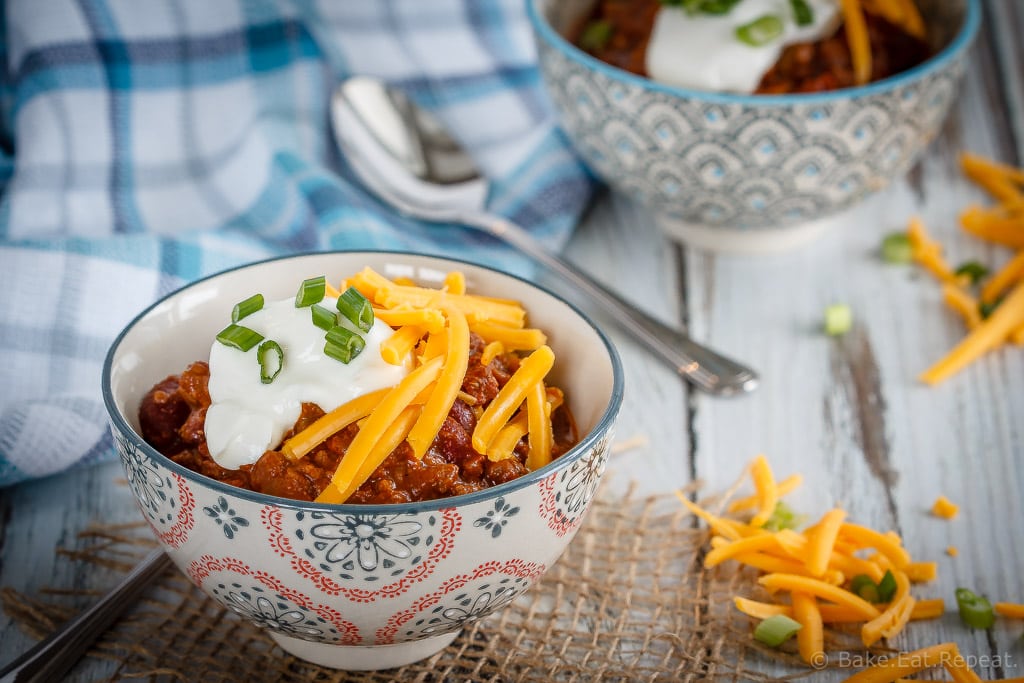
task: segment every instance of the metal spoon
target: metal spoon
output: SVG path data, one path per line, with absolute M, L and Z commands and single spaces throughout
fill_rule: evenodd
M 698 387 L 715 395 L 732 395 L 753 391 L 759 382 L 756 372 L 693 341 L 681 331 L 657 321 L 562 258 L 550 252 L 523 228 L 484 209 L 489 185 L 471 159 L 434 116 L 416 106 L 404 94 L 372 78 L 356 77 L 344 81 L 332 95 L 331 114 L 335 137 L 353 171 L 368 189 L 402 213 L 425 221 L 462 224 L 496 236 L 560 276 L 656 356 Z
M 51 635 L 38 643 L 16 659 L 0 669 L 0 683 L 49 683 L 60 679 L 67 670 L 76 663 L 98 637 L 103 634 L 124 610 L 135 603 L 138 598 L 171 564 L 170 558 L 161 550 L 154 550 L 127 574 L 119 584 L 92 606 Z

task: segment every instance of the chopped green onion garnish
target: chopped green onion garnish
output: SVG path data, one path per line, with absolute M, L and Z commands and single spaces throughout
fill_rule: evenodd
M 374 313 L 370 303 L 355 287 L 350 287 L 337 299 L 337 309 L 343 316 L 359 329 L 365 332 L 370 330 L 374 323 Z
M 735 32 L 736 36 L 741 42 L 754 47 L 762 46 L 782 35 L 784 29 L 782 21 L 776 15 L 764 15 L 744 25 L 737 27 Z
M 277 341 L 268 340 L 261 343 L 257 350 L 257 357 L 260 367 L 260 376 L 262 384 L 270 384 L 278 375 L 283 367 L 284 353 Z
M 795 20 L 798 26 L 807 26 L 813 24 L 814 18 L 812 10 L 805 0 L 789 0 L 794 14 Z
M 661 4 L 667 6 L 677 6 L 685 10 L 688 15 L 694 15 L 700 13 L 719 15 L 727 14 L 741 0 L 660 0 Z
M 851 580 L 850 591 L 865 600 L 872 603 L 877 603 L 882 602 L 879 587 L 868 575 L 861 574 L 854 576 Z
M 774 615 L 760 622 L 753 633 L 755 639 L 773 648 L 779 646 L 788 640 L 802 628 L 800 623 L 785 615 Z
M 326 288 L 326 276 L 322 276 L 314 278 L 308 279 L 301 284 L 296 296 L 295 307 L 303 307 L 318 303 L 324 299 Z
M 333 358 L 347 364 L 361 352 L 365 346 L 365 342 L 362 337 L 348 329 L 340 326 L 336 326 L 327 333 L 324 353 Z
M 972 628 L 983 629 L 989 628 L 994 624 L 995 616 L 992 605 L 985 597 L 977 595 L 967 588 L 958 588 L 955 593 L 961 619 L 966 625 Z
M 587 24 L 579 38 L 579 46 L 585 50 L 593 52 L 603 49 L 608 43 L 612 35 L 614 29 L 611 23 L 605 20 L 596 20 Z
M 887 570 L 877 586 L 879 601 L 886 603 L 892 601 L 897 589 L 897 583 L 891 571 Z
M 955 271 L 955 275 L 959 276 L 964 275 L 968 277 L 971 284 L 976 284 L 990 273 L 989 269 L 982 264 L 976 261 L 969 261 L 959 266 Z
M 705 14 L 720 15 L 724 15 L 731 11 L 740 0 L 704 0 L 700 3 L 699 10 Z
M 913 248 L 910 239 L 906 233 L 891 233 L 883 239 L 881 250 L 883 260 L 888 263 L 901 264 L 911 263 L 913 255 Z
M 310 307 L 313 324 L 322 329 L 328 331 L 338 324 L 337 315 L 328 309 L 318 304 L 314 304 Z
M 778 531 L 784 529 L 795 529 L 802 525 L 806 520 L 806 516 L 796 513 L 783 501 L 778 501 L 771 515 L 763 527 L 767 531 Z
M 995 310 L 1000 304 L 1002 300 L 1002 296 L 994 301 L 988 302 L 980 302 L 978 306 L 979 313 L 982 319 L 987 319 Z
M 235 324 L 231 324 L 219 333 L 215 338 L 224 345 L 240 349 L 241 351 L 246 352 L 255 346 L 264 339 L 263 335 L 249 328 Z
M 824 324 L 824 328 L 827 335 L 834 336 L 843 335 L 851 329 L 853 319 L 851 309 L 846 304 L 835 304 L 829 306 L 825 309 Z
M 264 299 L 262 295 L 258 293 L 245 300 L 240 302 L 234 306 L 232 313 L 232 322 L 236 323 L 240 320 L 253 313 L 262 309 L 264 305 Z

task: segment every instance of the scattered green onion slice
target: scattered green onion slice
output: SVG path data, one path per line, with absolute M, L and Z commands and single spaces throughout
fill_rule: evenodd
M 795 20 L 798 26 L 807 26 L 813 24 L 814 20 L 814 16 L 811 7 L 807 4 L 806 0 L 790 0 L 790 4 L 792 8 Z
M 976 261 L 971 261 L 961 264 L 955 271 L 955 275 L 960 276 L 965 275 L 969 278 L 970 284 L 976 284 L 989 274 L 989 269 L 984 265 Z
M 241 325 L 231 324 L 216 335 L 216 340 L 227 346 L 237 348 L 244 352 L 246 352 L 255 346 L 264 339 L 263 335 L 251 329 Z
M 991 603 L 983 596 L 978 596 L 970 590 L 965 588 L 958 588 L 955 593 L 961 619 L 966 625 L 972 628 L 983 629 L 989 628 L 994 624 L 995 614 Z
M 979 313 L 982 319 L 987 319 L 992 314 L 1002 301 L 1002 296 L 994 301 L 989 302 L 981 301 L 978 306 Z
M 336 314 L 328 309 L 318 304 L 314 304 L 310 307 L 313 324 L 326 331 L 330 331 L 338 323 Z
M 861 574 L 854 576 L 851 580 L 850 591 L 865 600 L 872 603 L 877 603 L 882 602 L 879 587 L 868 575 Z
M 262 295 L 258 293 L 236 304 L 232 311 L 232 322 L 236 323 L 247 316 L 262 309 L 264 305 L 264 299 Z
M 800 623 L 785 615 L 774 615 L 760 622 L 754 632 L 754 638 L 770 647 L 777 647 L 787 641 L 802 628 Z
M 897 583 L 891 571 L 887 570 L 880 581 L 877 585 L 877 589 L 880 602 L 886 603 L 891 602 L 897 590 Z
M 359 355 L 365 346 L 365 342 L 362 337 L 348 329 L 340 326 L 336 326 L 327 333 L 324 354 L 346 364 Z
M 324 299 L 326 288 L 326 276 L 319 276 L 319 277 L 307 279 L 301 284 L 296 296 L 295 303 L 296 308 L 308 306 L 318 303 Z
M 764 15 L 746 24 L 737 27 L 735 32 L 736 36 L 741 42 L 754 47 L 762 46 L 777 38 L 782 34 L 784 29 L 782 21 L 776 15 Z
M 844 334 L 851 329 L 853 320 L 851 309 L 846 304 L 836 304 L 828 306 L 825 310 L 824 321 L 824 328 L 827 335 L 834 336 L 839 336 Z
M 765 524 L 763 528 L 769 531 L 778 531 L 784 529 L 795 529 L 802 525 L 806 520 L 806 516 L 795 512 L 783 501 L 778 501 L 771 515 Z
M 284 364 L 284 357 L 283 350 L 277 342 L 272 340 L 267 340 L 260 344 L 257 350 L 257 357 L 260 367 L 260 376 L 262 384 L 270 384 L 278 375 L 282 369 Z
M 613 27 L 611 23 L 605 20 L 596 20 L 587 24 L 580 36 L 579 41 L 579 46 L 585 50 L 592 52 L 602 50 L 608 43 L 613 33 Z
M 700 3 L 699 10 L 705 14 L 718 15 L 723 15 L 729 13 L 740 0 L 704 0 Z
M 904 264 L 912 262 L 913 252 L 913 248 L 910 239 L 906 233 L 891 233 L 884 238 L 882 243 L 881 250 L 883 260 L 888 263 L 899 264 Z
M 366 333 L 374 324 L 374 314 L 370 303 L 355 287 L 350 287 L 337 299 L 337 309 L 343 316 L 359 329 Z

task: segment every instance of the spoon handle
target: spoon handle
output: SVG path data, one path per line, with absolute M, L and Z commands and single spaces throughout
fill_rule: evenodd
M 90 646 L 126 608 L 132 605 L 145 589 L 170 566 L 172 560 L 161 550 L 155 550 L 145 558 L 113 589 L 87 610 L 66 624 L 59 630 L 33 647 L 0 670 L 0 683 L 48 683 L 62 678 L 64 673 L 83 655 Z
M 758 376 L 754 371 L 695 342 L 681 331 L 670 327 L 649 316 L 632 304 L 590 277 L 571 263 L 550 252 L 529 233 L 519 226 L 501 217 L 489 214 L 475 214 L 461 217 L 465 222 L 482 229 L 513 246 L 559 275 L 588 297 L 592 303 L 609 315 L 627 333 L 696 386 L 712 394 L 723 396 L 751 392 L 758 386 Z

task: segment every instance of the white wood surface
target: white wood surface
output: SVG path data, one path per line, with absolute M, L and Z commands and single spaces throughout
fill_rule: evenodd
M 999 600 L 1024 601 L 1024 348 L 1011 348 L 995 353 L 936 388 L 923 387 L 915 378 L 964 334 L 960 321 L 941 305 L 939 290 L 927 276 L 912 269 L 881 264 L 876 252 L 882 234 L 903 227 L 912 213 L 921 215 L 956 263 L 971 258 L 998 265 L 1010 256 L 958 232 L 956 214 L 969 203 L 985 199 L 959 175 L 955 155 L 966 149 L 1019 164 L 1024 160 L 1023 3 L 1013 0 L 988 0 L 985 25 L 961 96 L 941 136 L 910 175 L 857 209 L 817 243 L 796 253 L 767 257 L 725 257 L 681 248 L 660 235 L 646 212 L 619 195 L 600 195 L 570 244 L 567 255 L 665 321 L 685 322 L 695 337 L 758 368 L 764 381 L 756 394 L 738 399 L 714 399 L 692 392 L 673 374 L 613 329 L 627 372 L 626 400 L 617 431 L 620 441 L 642 436 L 648 445 L 613 457 L 611 483 L 620 490 L 633 480 L 641 493 L 665 492 L 700 477 L 711 491 L 729 486 L 752 455 L 766 453 L 779 474 L 802 471 L 808 483 L 793 499 L 795 507 L 815 514 L 842 504 L 856 521 L 901 532 L 915 557 L 939 561 L 940 578 L 917 593 L 953 602 L 953 589 L 965 585 Z M 0 491 L 0 584 L 33 594 L 47 586 L 106 589 L 116 577 L 54 557 L 54 547 L 76 547 L 76 534 L 93 522 L 135 521 L 138 515 L 116 464 L 77 471 Z M 989 633 L 966 630 L 953 613 L 943 619 L 915 624 L 895 645 L 907 649 L 954 639 L 965 653 L 982 658 L 982 678 L 1024 677 L 1023 625 L 1002 620 Z M 849 304 L 856 319 L 854 330 L 841 339 L 821 334 L 822 311 L 833 301 Z M 0 664 L 33 643 L 4 615 L 0 615 Z M 947 523 L 926 513 L 939 493 L 961 504 L 961 516 Z M 75 670 L 70 680 L 96 680 L 109 673 L 104 662 L 90 658 Z M 950 544 L 960 548 L 956 559 L 943 553 Z M 842 675 L 819 674 L 813 680 L 841 680 Z

